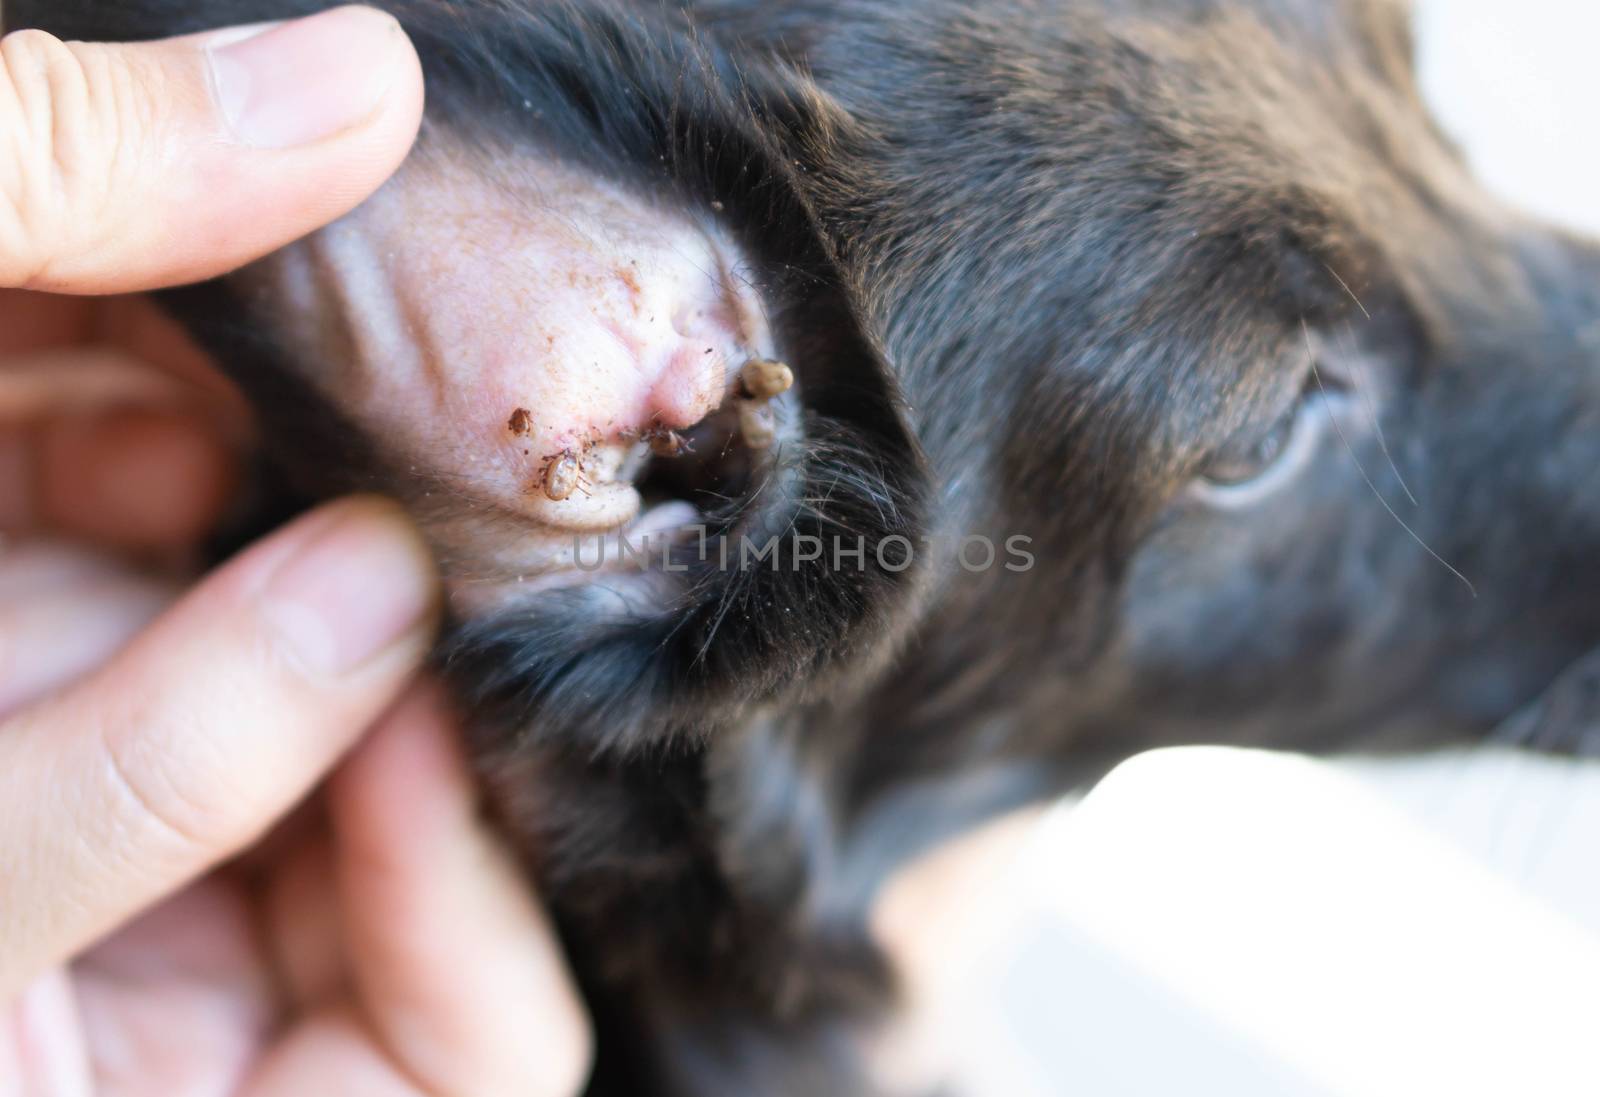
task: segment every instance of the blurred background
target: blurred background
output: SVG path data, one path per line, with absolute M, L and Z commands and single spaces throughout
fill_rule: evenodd
M 927 861 L 901 880 L 882 907 L 882 935 L 895 941 L 926 1010 L 884 1040 L 885 1068 L 903 1079 L 953 1057 L 957 1093 L 987 1097 L 1210 1097 L 1483 1097 L 1600 1095 L 1600 765 L 1481 751 L 1395 762 L 1306 760 L 1239 752 L 1190 749 L 1137 758 L 1079 802 L 1002 823 Z M 1490 187 L 1530 212 L 1600 236 L 1600 60 L 1600 4 L 1593 0 L 1422 0 L 1417 6 L 1421 76 L 1431 104 Z
M 1466 148 L 1479 174 L 1489 185 L 1535 213 L 1600 234 L 1600 147 L 1595 112 L 1600 103 L 1600 66 L 1594 53 L 1600 42 L 1600 4 L 1590 0 L 1420 0 L 1416 3 L 1420 75 L 1435 111 Z

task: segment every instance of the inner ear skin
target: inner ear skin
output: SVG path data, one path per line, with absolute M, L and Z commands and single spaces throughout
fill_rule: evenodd
M 302 376 L 388 450 L 403 497 L 418 510 L 434 540 L 457 613 L 475 617 L 507 609 L 572 574 L 572 544 L 644 515 L 627 462 L 638 460 L 652 438 L 694 427 L 730 399 L 744 362 L 775 356 L 756 273 L 713 223 L 616 187 L 532 149 L 504 150 L 492 158 L 435 140 L 419 150 L 395 180 L 353 215 L 235 278 L 240 295 L 259 303 L 288 344 Z M 559 460 L 579 470 L 576 481 L 553 493 L 548 474 Z

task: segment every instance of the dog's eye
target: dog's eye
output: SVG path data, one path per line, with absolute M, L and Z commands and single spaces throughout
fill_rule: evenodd
M 1232 486 L 1253 480 L 1265 473 L 1281 458 L 1291 444 L 1300 415 L 1301 402 L 1297 404 L 1282 416 L 1264 433 L 1252 433 L 1231 442 L 1213 457 L 1204 470 L 1204 478 L 1215 485 Z
M 1266 429 L 1244 432 L 1213 455 L 1196 484 L 1196 491 L 1202 500 L 1213 505 L 1237 507 L 1251 504 L 1287 484 L 1305 466 L 1315 449 L 1329 414 L 1326 402 L 1318 393 L 1307 393 Z

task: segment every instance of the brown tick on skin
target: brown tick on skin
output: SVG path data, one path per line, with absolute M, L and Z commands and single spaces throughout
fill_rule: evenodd
M 738 412 L 740 433 L 746 445 L 754 449 L 766 449 L 771 447 L 776 439 L 776 424 L 773 410 L 768 401 L 746 400 L 739 402 Z
M 752 358 L 741 368 L 740 379 L 743 392 L 754 400 L 767 400 L 787 392 L 793 386 L 794 378 L 791 368 L 784 363 L 770 359 Z
M 738 401 L 739 429 L 745 444 L 754 449 L 769 449 L 777 439 L 776 418 L 770 400 L 790 390 L 794 382 L 793 372 L 785 363 L 769 359 L 751 358 L 740 370 L 740 393 L 743 398 Z
M 689 449 L 687 441 L 679 434 L 670 430 L 663 430 L 652 435 L 649 440 L 651 450 L 656 456 L 669 458 L 678 456 Z
M 579 488 L 582 475 L 582 467 L 580 459 L 570 451 L 566 451 L 551 458 L 544 471 L 543 480 L 543 491 L 548 499 L 558 502 L 566 500 Z
M 527 436 L 532 430 L 532 414 L 528 409 L 519 407 L 512 412 L 507 425 L 510 432 L 518 436 Z

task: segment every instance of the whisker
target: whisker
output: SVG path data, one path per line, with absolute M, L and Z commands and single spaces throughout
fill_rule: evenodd
M 1415 497 L 1401 474 L 1388 446 L 1364 373 L 1357 381 L 1356 387 L 1361 393 L 1368 410 L 1380 448 L 1403 491 L 1413 506 L 1419 505 Z M 1369 322 L 1373 320 L 1372 315 L 1356 293 L 1331 265 L 1324 263 L 1324 267 Z M 1351 340 L 1353 346 L 1355 340 L 1352 333 Z M 1347 323 L 1347 332 L 1352 327 Z
M 1478 593 L 1473 583 L 1439 554 L 1409 525 L 1384 496 L 1366 470 L 1338 419 L 1330 410 L 1330 419 L 1340 439 L 1369 489 L 1396 523 L 1431 557 L 1464 585 L 1474 600 L 1478 599 Z M 1316 356 L 1307 324 L 1302 320 L 1301 325 L 1309 357 L 1313 377 L 1325 400 L 1331 399 L 1316 363 Z
M 1324 268 L 1329 273 L 1356 305 L 1368 321 L 1372 321 L 1373 317 L 1362 302 L 1349 285 L 1330 264 L 1323 263 Z
M 1361 396 L 1381 451 L 1402 491 L 1413 507 L 1419 506 L 1418 501 L 1410 489 L 1389 448 L 1373 396 L 1369 376 L 1356 354 L 1352 353 L 1349 357 L 1356 382 L 1355 387 Z M 1347 323 L 1347 333 L 1353 351 L 1355 340 L 1353 332 Z

